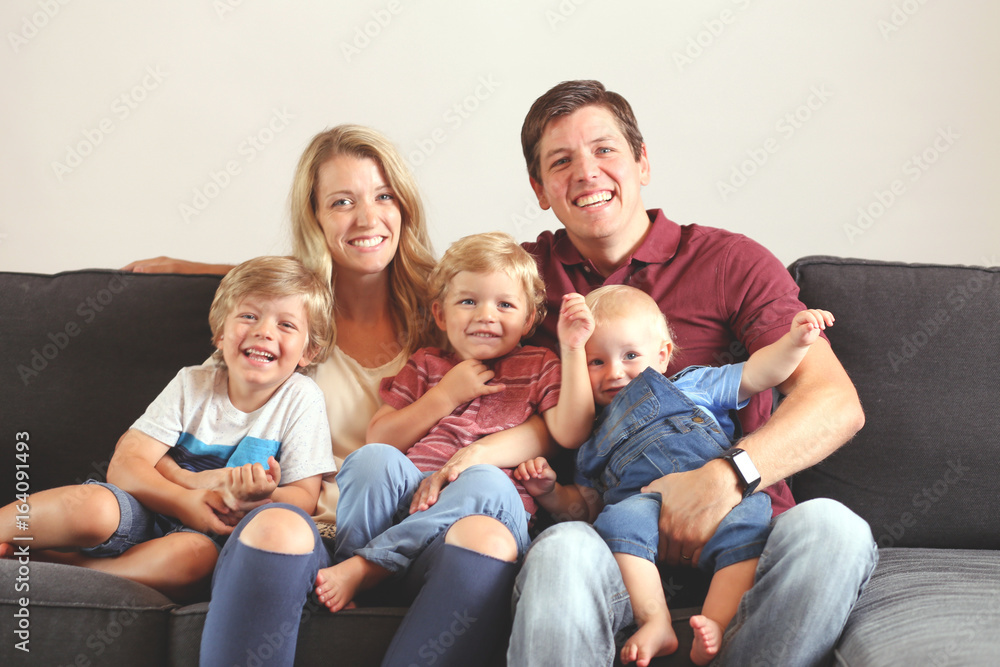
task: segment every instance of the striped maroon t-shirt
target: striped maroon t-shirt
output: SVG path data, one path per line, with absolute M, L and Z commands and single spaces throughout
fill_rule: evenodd
M 483 436 L 522 424 L 534 414 L 540 414 L 558 403 L 561 378 L 559 360 L 551 350 L 523 345 L 504 357 L 484 362 L 495 374 L 488 384 L 502 384 L 507 387 L 500 392 L 479 397 L 456 408 L 454 412 L 444 418 L 407 451 L 407 455 L 420 471 L 438 471 L 457 451 Z M 449 370 L 461 361 L 456 356 L 437 348 L 418 349 L 395 377 L 382 379 L 380 395 L 384 403 L 399 409 L 411 404 L 439 382 Z M 511 477 L 528 512 L 534 514 L 537 508 L 535 501 L 516 480 Z M 508 476 L 512 476 L 513 469 L 504 469 Z

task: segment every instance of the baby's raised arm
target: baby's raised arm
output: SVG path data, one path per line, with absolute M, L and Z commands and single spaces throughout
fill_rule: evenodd
M 834 317 L 830 312 L 818 309 L 810 309 L 799 312 L 795 315 L 789 332 L 773 343 L 753 353 L 744 365 L 738 397 L 741 402 L 757 393 L 776 386 L 785 381 L 793 373 L 808 351 L 810 346 L 817 340 L 821 331 L 834 324 Z
M 576 449 L 589 437 L 595 411 L 593 396 L 588 373 L 585 346 L 594 330 L 594 319 L 582 295 L 572 293 L 563 296 L 557 328 L 560 344 L 561 372 L 561 386 L 558 404 L 544 413 L 543 417 L 552 436 L 562 447 Z

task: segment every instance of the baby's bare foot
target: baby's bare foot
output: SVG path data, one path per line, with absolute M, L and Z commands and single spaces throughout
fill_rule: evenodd
M 689 620 L 694 632 L 694 638 L 690 658 L 697 665 L 707 665 L 718 654 L 724 630 L 720 624 L 703 615 L 695 615 Z
M 9 558 L 13 557 L 14 553 L 14 549 L 13 545 L 6 543 L 0 543 L 0 558 Z
M 621 661 L 625 664 L 635 662 L 638 667 L 647 667 L 652 658 L 673 653 L 678 648 L 678 641 L 670 623 L 669 616 L 662 619 L 648 619 L 626 642 L 621 651 Z

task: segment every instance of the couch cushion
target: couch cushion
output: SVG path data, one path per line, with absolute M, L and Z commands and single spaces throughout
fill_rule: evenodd
M 19 432 L 28 432 L 30 492 L 77 482 L 92 477 L 103 479 L 116 442 L 182 366 L 202 363 L 212 352 L 207 315 L 220 277 L 135 274 L 101 270 L 86 270 L 47 275 L 0 272 L 0 339 L 3 343 L 4 364 L 0 364 L 0 396 L 7 439 Z M 14 474 L 0 476 L 0 497 L 7 503 L 14 497 Z
M 837 665 L 997 665 L 1000 648 L 1000 552 L 979 550 L 891 549 L 880 550 L 880 562 L 849 618 L 836 652 Z
M 26 563 L 27 571 L 16 560 L 0 560 L 0 581 L 6 582 L 0 589 L 0 614 L 5 619 L 4 628 L 8 628 L 8 619 L 14 619 L 15 626 L 26 624 L 29 654 L 14 647 L 26 637 L 17 637 L 6 630 L 0 654 L 3 664 L 56 665 L 168 665 L 169 612 L 176 607 L 169 599 L 149 587 L 115 576 L 82 568 L 39 562 Z M 18 590 L 14 585 L 15 580 L 27 584 L 28 589 Z
M 838 499 L 867 520 L 880 547 L 903 546 L 1000 549 L 1000 534 L 996 524 L 998 477 L 1000 473 L 1000 412 L 995 391 L 1000 385 L 1000 268 L 923 265 L 808 256 L 789 267 L 808 306 L 832 310 L 838 322 L 827 333 L 835 351 L 857 387 L 866 415 L 866 424 L 856 437 L 828 459 L 793 478 L 793 493 L 799 501 L 817 496 Z

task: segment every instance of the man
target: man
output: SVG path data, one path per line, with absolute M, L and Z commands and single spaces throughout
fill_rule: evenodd
M 534 341 L 554 347 L 558 305 L 564 292 L 587 293 L 604 284 L 631 284 L 650 293 L 671 321 L 681 353 L 667 374 L 689 365 L 718 365 L 742 358 L 782 336 L 801 305 L 796 287 L 781 263 L 763 247 L 740 235 L 696 225 L 678 226 L 657 210 L 646 211 L 639 189 L 650 182 L 650 160 L 628 101 L 595 81 L 570 81 L 557 85 L 533 103 L 522 128 L 522 144 L 533 189 L 543 210 L 551 208 L 565 228 L 524 246 L 535 255 L 547 285 L 550 314 Z M 795 506 L 783 479 L 827 457 L 863 426 L 864 418 L 855 389 L 825 339 L 814 345 L 795 373 L 778 388 L 786 397 L 772 417 L 770 394 L 758 395 L 739 415 L 746 436 L 737 446 L 746 453 L 714 460 L 695 471 L 666 475 L 644 489 L 662 495 L 659 555 L 670 567 L 697 564 L 701 549 L 728 511 L 747 493 L 768 491 L 776 518 L 753 585 L 727 631 L 717 664 L 817 665 L 827 661 L 852 607 L 878 557 L 868 525 L 836 501 L 816 500 Z M 584 655 L 596 665 L 614 662 L 615 636 L 632 623 L 632 610 L 612 554 L 588 525 L 563 522 L 543 532 L 529 551 L 515 589 L 515 621 L 507 660 L 511 666 L 577 664 Z

